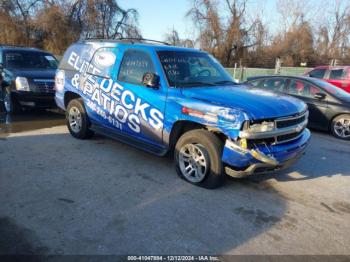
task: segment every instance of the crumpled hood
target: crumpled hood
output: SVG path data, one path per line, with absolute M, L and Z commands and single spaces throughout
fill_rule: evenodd
M 54 69 L 40 69 L 38 70 L 12 70 L 15 76 L 24 77 L 28 78 L 29 79 L 54 79 L 56 70 Z
M 192 88 L 183 88 L 181 92 L 184 96 L 212 103 L 226 107 L 237 109 L 243 111 L 252 119 L 264 119 L 281 117 L 293 115 L 304 111 L 307 107 L 305 103 L 297 99 L 290 96 L 272 93 L 263 90 L 240 85 L 234 86 L 223 86 Z

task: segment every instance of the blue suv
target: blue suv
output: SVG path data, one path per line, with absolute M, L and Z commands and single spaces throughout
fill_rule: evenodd
M 119 140 L 160 156 L 164 156 L 169 152 L 174 154 L 176 169 L 180 177 L 191 183 L 207 188 L 215 188 L 221 184 L 225 174 L 237 177 L 276 171 L 291 165 L 303 154 L 310 139 L 310 132 L 306 127 L 308 120 L 307 106 L 301 101 L 295 98 L 235 84 L 224 68 L 209 54 L 203 51 L 152 43 L 141 40 L 97 40 L 80 41 L 69 47 L 60 63 L 56 75 L 55 84 L 57 105 L 66 111 L 67 126 L 72 136 L 81 139 L 89 138 L 96 132 Z

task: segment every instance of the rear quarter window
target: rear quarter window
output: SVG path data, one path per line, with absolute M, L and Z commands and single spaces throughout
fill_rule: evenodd
M 342 69 L 332 69 L 330 72 L 329 80 L 330 79 L 339 80 L 344 79 L 346 74 L 346 70 Z
M 115 48 L 103 47 L 105 48 L 99 48 L 94 54 L 91 61 L 91 66 L 87 67 L 87 72 L 94 75 L 105 78 L 107 77 L 111 77 L 114 67 L 117 56 L 117 49 Z
M 88 65 L 90 62 L 96 50 L 92 45 L 86 44 L 75 44 L 71 46 L 70 46 L 65 53 L 59 65 L 59 69 L 63 70 L 78 71 L 82 72 L 87 69 Z

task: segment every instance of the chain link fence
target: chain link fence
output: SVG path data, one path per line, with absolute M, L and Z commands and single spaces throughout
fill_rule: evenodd
M 238 82 L 243 82 L 247 80 L 247 78 L 254 76 L 269 75 L 274 75 L 276 71 L 275 69 L 255 68 L 226 68 L 226 69 L 234 79 Z M 303 67 L 282 67 L 278 70 L 280 71 L 279 75 L 301 75 L 311 70 L 313 68 Z

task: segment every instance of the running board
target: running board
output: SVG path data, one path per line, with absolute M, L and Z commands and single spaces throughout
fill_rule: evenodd
M 167 149 L 166 148 L 158 147 L 140 140 L 121 133 L 112 129 L 98 125 L 92 124 L 90 128 L 92 130 L 96 132 L 112 139 L 114 139 L 126 144 L 130 145 L 139 149 L 153 154 L 158 156 L 162 156 L 166 155 L 167 151 Z

